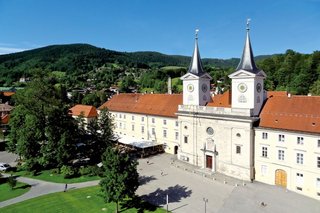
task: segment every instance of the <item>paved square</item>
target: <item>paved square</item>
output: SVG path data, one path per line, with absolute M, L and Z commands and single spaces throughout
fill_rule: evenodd
M 192 213 L 205 212 L 205 205 L 204 198 L 209 200 L 206 204 L 206 212 L 209 213 L 259 212 L 267 212 L 274 213 L 279 212 L 283 213 L 288 212 L 292 213 L 297 212 L 320 213 L 320 201 L 303 196 L 293 192 L 288 192 L 284 189 L 276 186 L 272 186 L 257 182 L 251 183 L 246 183 L 244 187 L 241 180 L 227 181 L 226 185 L 221 178 L 214 180 L 192 172 L 183 170 L 185 168 L 176 168 L 176 163 L 172 164 L 172 155 L 166 154 L 162 154 L 152 157 L 139 160 L 138 170 L 140 174 L 140 181 L 141 185 L 138 189 L 137 194 L 142 196 L 151 203 L 162 206 L 166 209 L 166 196 L 168 193 L 169 201 L 169 210 L 173 212 Z M 261 205 L 262 201 L 265 205 Z

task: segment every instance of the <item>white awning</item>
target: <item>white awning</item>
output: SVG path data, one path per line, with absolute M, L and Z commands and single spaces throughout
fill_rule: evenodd
M 123 144 L 130 145 L 135 147 L 144 149 L 145 148 L 152 147 L 160 145 L 162 145 L 162 143 L 158 143 L 154 141 L 148 140 L 138 139 L 134 137 L 130 137 L 121 135 L 116 135 L 118 139 L 119 142 Z

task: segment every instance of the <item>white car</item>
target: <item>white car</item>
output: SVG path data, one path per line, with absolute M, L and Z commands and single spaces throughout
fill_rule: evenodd
M 9 164 L 5 163 L 0 163 L 0 171 L 4 171 L 8 170 L 11 166 Z

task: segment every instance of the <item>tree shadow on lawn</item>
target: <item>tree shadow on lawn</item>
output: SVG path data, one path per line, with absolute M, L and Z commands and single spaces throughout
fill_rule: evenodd
M 139 198 L 140 197 L 133 198 L 132 200 L 128 200 L 126 203 L 122 204 L 122 208 L 124 208 L 123 210 L 134 207 L 139 211 L 137 212 L 141 213 L 145 211 L 145 210 L 154 211 L 156 210 L 157 206 L 165 205 L 166 203 L 166 196 L 168 195 L 169 199 L 169 203 L 182 201 L 180 200 L 183 198 L 190 197 L 191 193 L 192 195 L 192 190 L 188 190 L 188 188 L 177 184 L 177 185 L 169 187 L 168 188 L 164 190 L 159 188 L 155 191 L 147 195 L 144 195 Z
M 24 189 L 29 188 L 32 186 L 27 184 L 22 186 L 16 187 L 13 188 L 15 189 Z
M 153 176 L 139 176 L 139 184 L 140 186 L 145 184 L 154 180 L 155 180 L 157 179 Z

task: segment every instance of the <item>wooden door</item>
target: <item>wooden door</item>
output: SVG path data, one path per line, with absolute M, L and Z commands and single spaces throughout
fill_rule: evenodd
M 280 169 L 278 169 L 277 171 L 276 169 L 275 176 L 275 185 L 278 185 L 286 188 L 287 184 L 287 175 L 285 171 Z
M 212 169 L 212 156 L 206 155 L 206 168 L 208 168 Z

